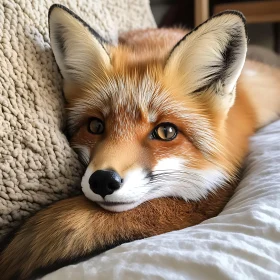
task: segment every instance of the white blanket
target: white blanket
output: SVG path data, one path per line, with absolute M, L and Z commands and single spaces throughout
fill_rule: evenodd
M 193 227 L 122 245 L 103 254 L 78 264 L 66 267 L 44 277 L 43 280 L 77 279 L 123 279 L 127 280 L 148 279 L 198 279 L 248 279 L 273 280 L 280 279 L 280 120 L 259 131 L 251 140 L 251 151 L 246 163 L 246 167 L 243 179 L 236 190 L 235 194 L 220 215 Z

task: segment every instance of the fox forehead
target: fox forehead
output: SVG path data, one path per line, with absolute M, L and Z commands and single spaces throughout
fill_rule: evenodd
M 143 75 L 139 75 L 136 69 L 134 73 L 129 75 L 117 73 L 111 75 L 102 80 L 92 81 L 90 86 L 78 88 L 79 96 L 73 100 L 69 107 L 70 115 L 83 114 L 99 114 L 99 116 L 105 119 L 109 117 L 132 121 L 141 119 L 151 123 L 155 122 L 160 115 L 173 114 L 178 111 L 178 109 L 186 111 L 185 107 L 176 102 L 171 93 L 163 87 L 162 83 L 156 79 L 154 74 L 152 71 L 148 71 Z
M 176 115 L 181 116 L 192 113 L 201 115 L 204 109 L 201 108 L 200 104 L 187 96 L 182 96 L 181 98 L 169 89 L 165 87 L 164 83 L 161 78 L 157 78 L 155 74 L 148 70 L 144 75 L 140 75 L 135 68 L 135 73 L 128 75 L 120 75 L 119 73 L 108 76 L 103 80 L 92 81 L 91 86 L 83 87 L 79 88 L 77 96 L 71 103 L 69 107 L 70 113 L 77 111 L 84 114 L 89 111 L 101 114 L 102 118 L 126 116 L 131 120 L 139 119 L 140 115 L 146 118 L 147 121 L 152 123 L 156 122 L 159 116 L 168 115 Z
M 93 94 L 85 95 L 85 98 L 91 100 L 91 109 L 96 110 L 100 110 L 104 118 L 111 117 L 128 117 L 130 121 L 142 118 L 149 122 L 154 122 L 157 115 L 161 114 L 163 109 L 173 109 L 170 105 L 171 99 L 167 91 L 163 88 L 159 82 L 154 79 L 152 74 L 148 73 L 140 77 L 136 71 L 133 75 L 125 75 L 115 74 L 108 78 L 104 84 L 98 85 L 97 92 L 93 89 Z

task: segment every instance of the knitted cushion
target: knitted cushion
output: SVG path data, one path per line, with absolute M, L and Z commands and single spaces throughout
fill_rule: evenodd
M 42 0 L 2 0 L 0 7 L 0 157 L 0 239 L 26 217 L 38 210 L 43 206 L 76 193 L 79 189 L 83 168 L 79 162 L 76 154 L 72 151 L 66 138 L 63 133 L 65 120 L 64 102 L 61 89 L 61 78 L 50 48 L 48 29 L 48 10 L 51 5 L 58 2 L 68 7 L 80 16 L 105 38 L 115 42 L 119 31 L 124 31 L 129 29 L 154 27 L 155 23 L 151 13 L 148 0 L 93 0 L 66 0 L 62 1 Z

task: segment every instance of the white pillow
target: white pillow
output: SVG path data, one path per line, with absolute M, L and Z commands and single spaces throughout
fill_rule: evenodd
M 251 140 L 251 151 L 247 159 L 244 176 L 234 195 L 221 214 L 196 226 L 150 238 L 122 245 L 103 254 L 75 265 L 70 265 L 44 277 L 43 280 L 76 279 L 176 279 L 196 279 L 259 279 L 263 280 L 274 279 L 280 279 L 280 121 L 277 121 L 258 132 Z

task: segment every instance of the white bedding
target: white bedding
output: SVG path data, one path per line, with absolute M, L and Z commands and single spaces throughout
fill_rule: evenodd
M 247 160 L 244 177 L 237 189 L 235 194 L 220 215 L 206 221 L 199 225 L 189 228 L 122 245 L 103 254 L 78 264 L 69 266 L 61 269 L 44 277 L 44 280 L 79 279 L 134 279 L 185 279 L 250 279 L 273 280 L 280 279 L 280 120 L 259 131 L 251 140 L 251 152 Z

